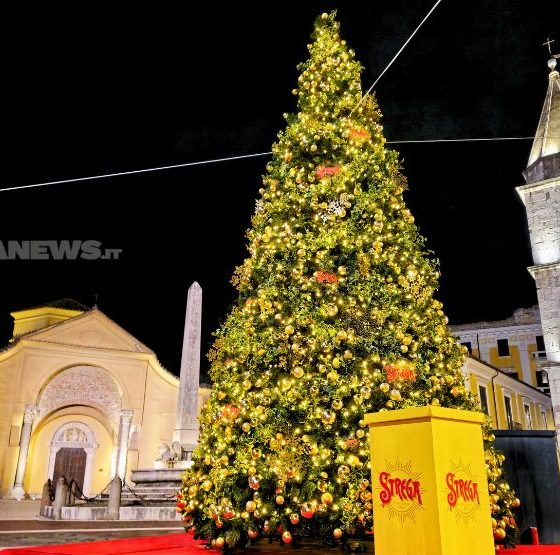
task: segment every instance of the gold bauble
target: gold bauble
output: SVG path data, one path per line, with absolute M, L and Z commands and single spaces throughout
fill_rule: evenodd
M 293 369 L 292 373 L 295 377 L 299 379 L 300 378 L 304 375 L 304 371 L 302 367 L 298 366 Z
M 345 340 L 348 336 L 347 332 L 344 330 L 340 330 L 337 334 L 337 339 L 339 339 L 341 341 Z
M 342 466 L 339 466 L 337 471 L 339 476 L 342 477 L 346 476 L 350 473 L 350 469 L 349 467 L 345 465 L 340 465 Z
M 251 500 L 246 502 L 246 511 L 250 513 L 250 512 L 254 512 L 257 506 L 256 502 Z
M 275 499 L 276 504 L 281 505 L 283 505 L 285 501 L 284 497 L 281 495 L 277 495 Z
M 330 382 L 335 383 L 338 381 L 339 377 L 339 376 L 335 371 L 331 371 L 327 374 L 327 378 Z
M 333 495 L 328 492 L 324 492 L 321 496 L 321 501 L 326 505 L 332 505 L 333 501 Z
M 336 316 L 338 312 L 338 308 L 336 305 L 332 304 L 327 307 L 327 314 L 332 317 Z
M 289 324 L 285 327 L 285 331 L 286 335 L 291 335 L 293 334 L 295 330 L 293 326 Z
M 343 406 L 343 403 L 341 399 L 337 398 L 334 398 L 331 404 L 332 408 L 336 410 L 340 410 Z
M 336 419 L 336 414 L 332 411 L 327 409 L 323 411 L 322 416 L 322 420 L 324 424 L 329 425 L 333 424 L 334 423 Z
M 341 358 L 335 357 L 332 362 L 332 366 L 336 369 L 340 368 L 342 363 L 340 359 Z
M 511 502 L 511 506 L 515 508 L 519 507 L 521 505 L 521 501 L 517 498 L 513 498 L 515 499 Z
M 202 488 L 207 492 L 211 489 L 213 484 L 212 483 L 210 480 L 205 480 L 202 484 Z
M 242 428 L 243 432 L 249 432 L 251 428 L 251 426 L 249 422 L 245 422 L 242 424 Z
M 403 399 L 402 398 L 400 391 L 396 389 L 394 389 L 390 391 L 390 398 L 395 401 L 399 401 Z
M 343 533 L 341 529 L 339 528 L 335 528 L 333 531 L 333 536 L 335 539 L 339 539 L 342 537 Z
M 341 275 L 345 275 L 347 272 L 347 268 L 344 266 L 339 266 L 338 269 L 338 273 Z
M 225 539 L 223 537 L 219 537 L 215 539 L 215 546 L 220 549 L 223 548 L 223 547 L 225 543 Z

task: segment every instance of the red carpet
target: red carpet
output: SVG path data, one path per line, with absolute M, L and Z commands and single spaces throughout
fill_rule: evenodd
M 0 555 L 31 555 L 35 554 L 68 555 L 122 555 L 126 554 L 157 555 L 202 555 L 203 553 L 216 554 L 217 550 L 206 550 L 201 542 L 196 541 L 190 536 L 184 533 L 179 533 L 160 536 L 134 538 L 114 540 L 57 545 L 51 545 L 40 547 L 12 548 L 0 551 Z
M 560 545 L 541 545 L 537 546 L 527 545 L 518 545 L 515 549 L 511 550 L 501 550 L 497 552 L 497 554 L 506 555 L 560 555 Z
M 40 547 L 12 548 L 0 551 L 0 555 L 31 555 L 35 554 L 66 555 L 132 555 L 136 554 L 147 555 L 191 555 L 207 553 L 212 554 L 220 553 L 216 550 L 205 550 L 202 544 L 196 541 L 189 535 L 182 533 L 168 535 L 104 541 L 79 543 L 60 545 L 52 545 Z M 550 545 L 532 546 L 524 545 L 512 550 L 500 549 L 496 554 L 503 555 L 560 555 L 560 545 Z M 285 552 L 292 553 L 292 548 L 287 548 Z

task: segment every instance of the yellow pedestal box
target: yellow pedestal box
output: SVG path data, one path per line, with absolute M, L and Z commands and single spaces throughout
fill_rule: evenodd
M 370 429 L 375 555 L 493 555 L 494 549 L 481 426 L 484 420 L 481 413 L 430 406 L 367 414 L 365 420 Z

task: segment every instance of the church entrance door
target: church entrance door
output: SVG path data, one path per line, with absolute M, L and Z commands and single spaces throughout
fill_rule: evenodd
M 81 490 L 83 490 L 86 463 L 87 459 L 86 451 L 82 448 L 74 448 L 62 447 L 56 454 L 53 475 L 53 484 L 56 484 L 60 477 L 64 476 L 69 483 L 73 479 Z
M 61 426 L 55 431 L 51 445 L 48 475 L 51 479 L 54 487 L 61 476 L 65 477 L 67 481 L 74 480 L 86 496 L 92 496 L 91 485 L 94 451 L 97 446 L 93 432 L 89 426 L 83 422 L 77 421 L 72 421 Z

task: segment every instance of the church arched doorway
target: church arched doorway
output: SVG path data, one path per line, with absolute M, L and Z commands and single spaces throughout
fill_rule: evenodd
M 88 490 L 91 479 L 93 452 L 96 445 L 93 432 L 84 422 L 73 421 L 60 426 L 55 432 L 52 439 L 48 473 L 54 485 L 62 475 L 69 481 L 74 479 L 81 491 Z

